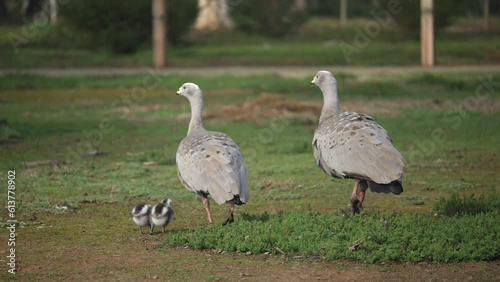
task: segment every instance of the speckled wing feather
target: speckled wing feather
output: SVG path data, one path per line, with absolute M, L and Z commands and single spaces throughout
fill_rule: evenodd
M 320 122 L 316 130 L 312 143 L 315 157 L 318 165 L 328 174 L 334 177 L 341 178 L 355 178 L 367 180 L 382 184 L 386 184 L 396 180 L 402 181 L 403 173 L 403 159 L 400 153 L 394 147 L 388 132 L 375 122 L 370 116 L 352 112 L 343 112 L 343 113 L 325 118 Z
M 246 173 L 241 154 L 239 149 L 235 142 L 228 136 L 222 133 L 216 132 L 203 131 L 188 136 L 181 141 L 176 156 L 179 177 L 184 186 L 189 190 L 196 193 L 202 192 L 210 194 L 215 201 L 220 204 L 233 200 L 236 195 L 239 195 L 240 200 L 244 203 L 248 201 L 248 187 Z

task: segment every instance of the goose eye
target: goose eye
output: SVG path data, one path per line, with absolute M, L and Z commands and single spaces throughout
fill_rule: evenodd
M 186 86 L 183 86 L 183 89 L 186 89 Z

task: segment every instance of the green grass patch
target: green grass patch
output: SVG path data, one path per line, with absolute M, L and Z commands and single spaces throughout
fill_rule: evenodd
M 244 214 L 232 224 L 226 226 L 216 225 L 209 228 L 202 226 L 186 232 L 174 232 L 165 239 L 166 243 L 175 246 L 186 246 L 197 249 L 214 249 L 233 252 L 251 252 L 257 254 L 268 252 L 274 254 L 284 254 L 288 256 L 298 256 L 319 257 L 330 260 L 343 259 L 354 259 L 369 262 L 407 261 L 414 262 L 427 261 L 444 262 L 470 260 L 491 260 L 500 258 L 500 244 L 498 240 L 500 229 L 497 220 L 499 215 L 497 211 L 480 215 L 467 215 L 445 219 L 413 214 L 369 213 L 362 216 L 347 217 L 342 215 L 327 215 L 314 212 L 284 212 L 272 215 L 266 213 L 256 215 Z
M 117 88 L 117 94 L 132 94 L 126 90 L 139 86 L 151 86 L 154 90 L 171 91 L 176 89 L 186 81 L 195 81 L 204 90 L 232 89 L 236 88 L 249 90 L 255 94 L 263 92 L 285 94 L 301 99 L 314 99 L 321 102 L 321 96 L 318 89 L 310 86 L 310 80 L 314 73 L 301 79 L 288 78 L 275 74 L 241 76 L 225 75 L 185 75 L 156 73 L 145 68 L 144 74 L 99 76 L 95 75 L 53 76 L 18 74 L 11 74 L 0 76 L 0 90 L 27 89 L 61 89 L 71 88 L 75 90 L 68 93 L 68 95 L 78 90 L 93 89 L 110 89 Z M 349 73 L 334 73 L 339 85 L 339 92 L 341 96 L 341 102 L 351 98 L 377 99 L 382 98 L 390 98 L 435 99 L 437 104 L 444 99 L 461 99 L 486 94 L 500 77 L 500 73 L 466 73 L 418 74 L 408 75 L 403 73 L 399 75 L 374 77 L 374 79 L 361 81 L 357 76 Z M 498 93 L 494 92 L 486 95 L 490 98 L 498 97 Z M 485 82 L 489 88 L 482 87 Z M 480 93 L 475 93 L 478 88 Z

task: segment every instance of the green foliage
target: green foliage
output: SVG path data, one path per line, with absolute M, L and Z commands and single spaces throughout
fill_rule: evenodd
M 309 8 L 312 14 L 317 15 L 328 17 L 332 16 L 339 17 L 340 9 L 340 0 L 329 0 L 327 1 L 314 1 L 314 3 L 311 3 L 310 8 Z M 347 1 L 347 12 L 349 19 L 358 18 L 370 18 L 373 16 L 369 13 L 376 8 L 372 6 L 372 1 Z
M 312 66 L 339 65 L 373 66 L 420 65 L 420 42 L 407 38 L 392 29 L 383 29 L 379 36 L 374 37 L 361 52 L 351 54 L 349 63 L 338 43 L 344 41 L 354 45 L 354 32 L 352 26 L 341 29 L 335 29 L 330 20 L 319 26 L 311 20 L 296 33 L 287 37 L 287 40 L 268 38 L 255 34 L 250 35 L 242 32 L 201 34 L 196 32 L 185 38 L 190 44 L 179 44 L 169 49 L 168 59 L 171 66 L 194 66 L 249 65 L 296 65 Z M 12 27 L 0 26 L 0 59 L 3 68 L 36 67 L 123 66 L 139 66 L 152 65 L 152 50 L 144 49 L 132 54 L 114 54 L 103 48 L 94 36 L 94 31 L 84 32 L 67 25 L 62 20 L 61 25 L 41 28 L 26 44 L 20 45 L 17 51 L 13 50 L 8 34 L 12 33 L 22 35 L 24 27 Z M 444 33 L 439 35 L 439 42 L 436 46 L 436 60 L 442 65 L 495 64 L 495 46 L 500 46 L 500 37 L 492 33 Z M 357 23 L 353 22 L 353 26 L 364 27 L 366 20 Z M 141 41 L 149 48 L 150 39 Z M 399 44 L 392 44 L 395 40 Z M 172 29 L 174 23 L 170 23 Z
M 420 23 L 421 19 L 420 6 L 420 1 L 402 0 L 400 4 L 402 11 L 398 13 L 392 14 L 392 17 L 400 27 L 404 29 L 407 34 L 414 38 L 418 38 L 420 35 Z M 448 26 L 453 22 L 454 17 L 459 11 L 456 1 L 450 0 L 433 1 L 434 25 L 434 29 L 439 30 Z M 381 0 L 382 7 L 387 7 L 392 0 Z
M 423 261 L 434 261 L 441 262 L 471 260 L 492 260 L 500 257 L 500 244 L 497 238 L 500 233 L 500 225 L 496 224 L 499 215 L 497 211 L 479 215 L 469 215 L 448 219 L 444 219 L 412 214 L 385 214 L 377 213 L 351 217 L 321 214 L 316 212 L 283 212 L 273 215 L 265 213 L 258 215 L 244 214 L 233 223 L 227 226 L 216 225 L 209 228 L 202 226 L 186 232 L 177 232 L 165 238 L 168 244 L 176 246 L 186 246 L 197 249 L 215 249 L 233 252 L 250 252 L 258 254 L 268 252 L 275 254 L 284 253 L 289 256 L 299 255 L 325 258 L 330 260 L 341 259 L 354 259 L 369 262 L 404 261 L 416 262 Z
M 125 1 L 117 0 L 104 1 L 96 0 L 88 0 L 86 1 L 76 1 L 66 5 L 61 5 L 61 12 L 65 20 L 71 24 L 77 29 L 85 32 L 89 32 L 95 35 L 94 39 L 98 46 L 104 46 L 109 48 L 116 53 L 132 53 L 141 47 L 150 45 L 152 28 L 151 1 L 137 1 L 129 0 Z M 194 19 L 197 12 L 195 0 L 172 0 L 168 4 L 176 9 L 167 9 L 168 13 L 167 17 L 169 30 L 168 35 L 172 43 L 178 42 L 182 35 L 187 32 Z
M 286 35 L 292 32 L 305 23 L 307 19 L 307 15 L 305 12 L 294 9 L 294 2 L 286 0 L 257 0 L 253 1 L 241 1 L 240 4 L 233 7 L 231 15 L 238 28 L 244 32 L 262 34 L 271 37 L 278 37 Z
M 472 215 L 491 212 L 500 210 L 500 196 L 496 195 L 485 196 L 484 194 L 476 198 L 474 194 L 469 195 L 471 196 L 464 195 L 461 198 L 458 193 L 454 193 L 447 199 L 441 197 L 434 205 L 434 210 L 439 214 L 448 216 L 469 214 Z

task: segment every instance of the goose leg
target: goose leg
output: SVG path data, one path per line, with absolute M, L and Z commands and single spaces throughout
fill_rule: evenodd
M 356 214 L 360 212 L 360 210 L 358 206 L 359 201 L 360 202 L 358 198 L 359 180 L 357 179 L 356 178 L 355 182 L 351 196 L 351 207 L 353 214 Z
M 368 190 L 368 184 L 366 180 L 362 180 L 358 182 L 357 200 L 358 200 L 357 207 L 360 212 L 363 208 L 362 204 L 364 200 L 366 193 L 367 188 Z
M 230 210 L 228 216 L 228 217 L 224 223 L 222 224 L 225 225 L 234 221 L 234 205 L 235 205 L 234 203 L 230 203 Z
M 212 215 L 209 207 L 210 205 L 208 198 L 204 197 L 203 196 L 202 200 L 206 210 L 208 217 L 209 223 L 212 224 L 214 223 Z

